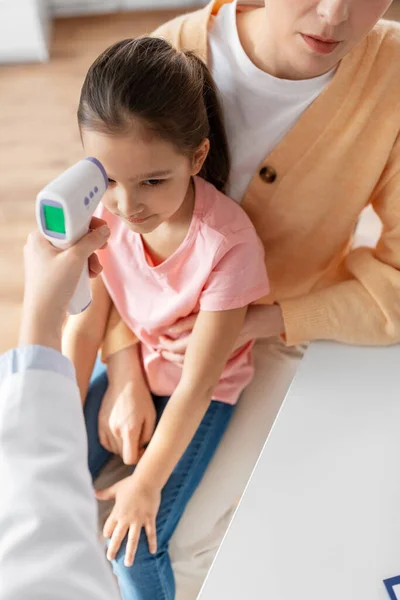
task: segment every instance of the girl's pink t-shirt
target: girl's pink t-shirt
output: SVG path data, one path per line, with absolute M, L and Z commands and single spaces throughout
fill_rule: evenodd
M 101 205 L 95 215 L 107 221 L 111 231 L 108 247 L 100 252 L 105 285 L 119 313 L 141 342 L 143 363 L 149 386 L 153 393 L 160 396 L 171 396 L 178 384 L 183 368 L 166 360 L 161 356 L 159 338 L 166 333 L 167 329 L 181 319 L 199 311 L 223 311 L 246 306 L 270 293 L 264 258 L 264 249 L 250 220 L 241 207 L 200 177 L 196 177 L 194 211 L 190 227 L 185 239 L 178 249 L 162 263 L 154 267 L 145 251 L 141 235 L 133 232 L 118 218 Z M 240 393 L 252 379 L 253 371 L 251 352 L 253 341 L 232 354 L 214 391 L 213 399 L 232 404 L 236 403 Z

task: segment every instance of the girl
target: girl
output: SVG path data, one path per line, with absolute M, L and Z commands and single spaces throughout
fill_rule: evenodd
M 153 421 L 147 418 L 141 431 L 136 431 L 143 455 L 132 474 L 105 493 L 99 493 L 99 499 L 115 498 L 115 506 L 103 530 L 109 541 L 108 556 L 113 562 L 124 600 L 163 600 L 175 598 L 174 579 L 168 552 L 169 541 L 189 500 L 207 468 L 230 419 L 239 394 L 252 378 L 251 341 L 231 353 L 243 323 L 248 305 L 269 292 L 263 249 L 247 216 L 237 204 L 222 194 L 229 172 L 228 149 L 216 91 L 206 66 L 193 53 L 174 50 L 168 42 L 154 38 L 121 41 L 104 52 L 90 68 L 83 87 L 77 116 L 86 153 L 96 156 L 106 168 L 109 186 L 97 216 L 106 220 L 111 230 L 108 248 L 102 251 L 103 283 L 94 285 L 92 306 L 67 326 L 67 352 L 74 361 L 83 397 L 87 378 L 103 336 L 110 305 L 108 294 L 139 341 L 128 366 L 131 390 L 139 414 L 156 412 L 157 426 L 152 438 Z M 198 313 L 198 320 L 183 367 L 167 362 L 159 351 L 164 332 L 181 318 Z M 89 438 L 89 467 L 94 478 L 111 456 L 98 441 L 99 392 L 92 389 L 84 406 Z M 96 385 L 105 385 L 104 378 L 97 379 Z

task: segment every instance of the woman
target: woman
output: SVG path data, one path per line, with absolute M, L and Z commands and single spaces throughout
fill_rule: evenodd
M 312 340 L 329 339 L 345 343 L 383 345 L 400 341 L 400 109 L 400 28 L 395 23 L 377 23 L 392 2 L 388 0 L 270 0 L 263 2 L 213 0 L 206 8 L 166 24 L 156 32 L 180 48 L 195 50 L 209 65 L 221 93 L 232 160 L 232 169 L 227 193 L 240 203 L 252 220 L 265 247 L 272 291 L 263 304 L 250 310 L 239 344 L 258 336 L 256 359 L 257 376 L 240 400 L 237 411 L 217 453 L 182 520 L 170 548 L 176 579 L 178 600 L 195 598 L 276 414 L 291 381 L 302 352 L 300 345 Z M 115 314 L 111 316 L 103 353 L 108 359 L 110 387 L 103 404 L 101 429 L 125 458 L 136 453 L 127 434 L 130 424 L 128 363 L 132 337 Z M 352 236 L 363 208 L 371 204 L 383 223 L 383 233 L 375 249 L 352 249 Z M 191 315 L 170 332 L 170 339 L 162 339 L 165 359 L 181 363 L 195 318 Z M 143 413 L 133 425 L 140 428 L 148 417 Z

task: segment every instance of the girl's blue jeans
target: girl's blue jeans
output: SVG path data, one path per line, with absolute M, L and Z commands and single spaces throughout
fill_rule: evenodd
M 213 400 L 188 448 L 178 463 L 162 492 L 161 505 L 156 519 L 158 551 L 154 556 L 149 553 L 146 534 L 142 531 L 133 567 L 124 567 L 125 539 L 113 565 L 114 572 L 117 576 L 123 600 L 175 600 L 175 582 L 168 551 L 169 542 L 190 499 L 200 482 L 218 446 L 233 413 L 234 406 Z M 89 446 L 89 468 L 94 480 L 113 455 L 100 445 L 98 434 L 98 414 L 108 383 L 105 365 L 98 361 L 93 372 L 84 410 Z M 158 422 L 169 399 L 170 398 L 153 396 Z

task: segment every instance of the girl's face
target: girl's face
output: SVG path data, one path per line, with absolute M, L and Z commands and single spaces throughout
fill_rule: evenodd
M 393 0 L 265 0 L 265 14 L 267 18 L 258 27 L 264 26 L 264 32 L 259 31 L 258 39 L 264 40 L 268 61 L 272 60 L 274 75 L 288 79 L 304 79 L 319 76 L 335 67 L 346 54 L 364 39 L 391 4 Z M 261 57 L 263 41 L 257 51 Z
M 118 136 L 87 130 L 82 130 L 82 138 L 87 156 L 94 156 L 103 164 L 109 179 L 109 186 L 102 201 L 108 210 L 122 219 L 132 231 L 143 234 L 152 232 L 162 223 L 169 221 L 177 215 L 188 194 L 191 177 L 199 173 L 208 152 L 208 139 L 204 141 L 195 154 L 192 160 L 178 152 L 172 144 L 164 141 L 142 128 L 138 129 L 138 133 Z

